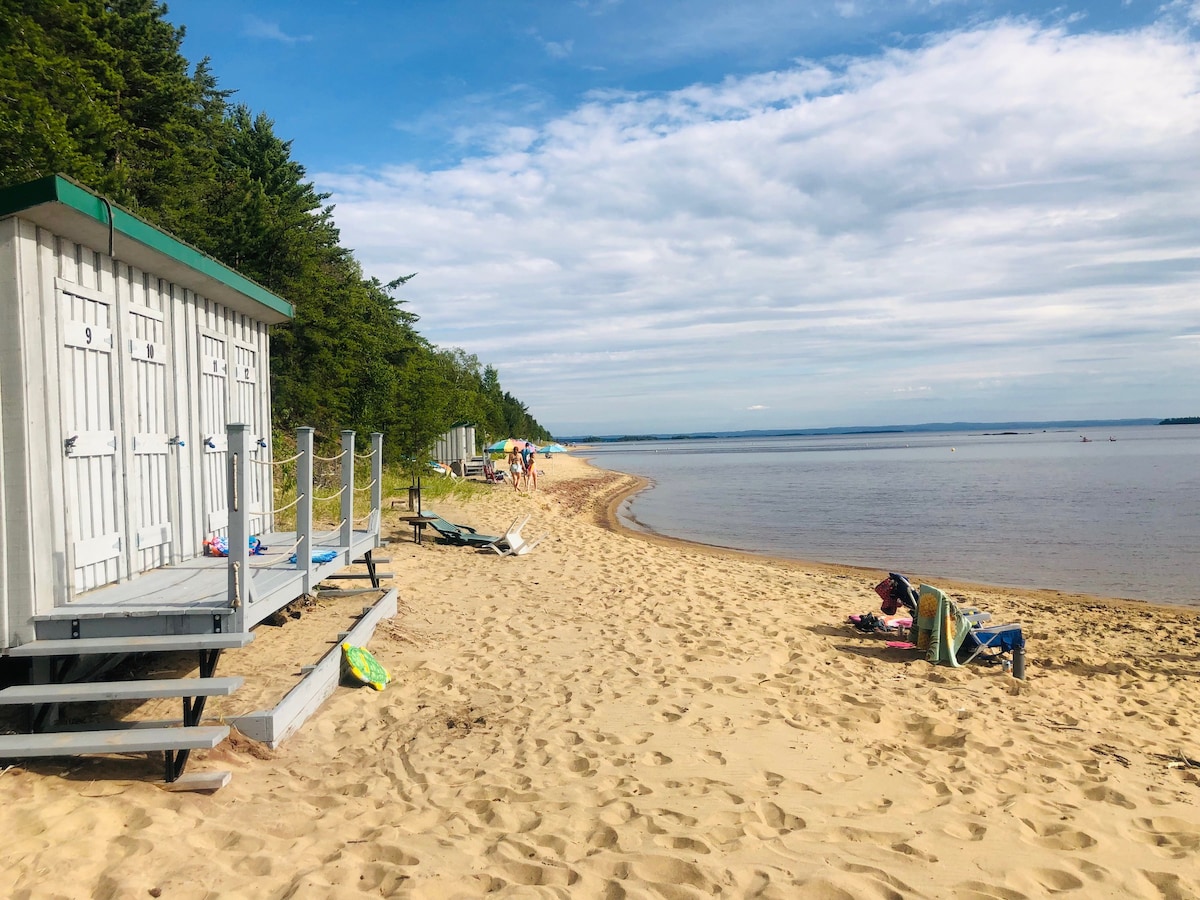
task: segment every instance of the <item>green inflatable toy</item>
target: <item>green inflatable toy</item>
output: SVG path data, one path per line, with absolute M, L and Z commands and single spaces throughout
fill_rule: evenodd
M 386 686 L 390 679 L 389 673 L 374 657 L 367 649 L 343 642 L 342 647 L 344 657 L 352 675 L 359 681 L 381 691 Z

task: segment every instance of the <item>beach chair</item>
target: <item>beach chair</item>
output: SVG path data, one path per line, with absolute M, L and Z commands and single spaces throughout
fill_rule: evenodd
M 501 539 L 494 536 L 479 534 L 472 527 L 452 523 L 433 512 L 425 510 L 420 514 L 429 520 L 428 524 L 447 542 L 462 546 L 484 547 Z
M 483 463 L 482 473 L 485 480 L 489 483 L 503 483 L 505 479 L 504 473 L 496 470 L 492 461 L 489 459 Z
M 960 662 L 964 665 L 979 657 L 991 661 L 1002 657 L 1007 653 L 1011 654 L 1014 677 L 1024 678 L 1024 654 L 1025 644 L 1020 623 L 1009 623 L 994 626 L 984 625 L 972 627 L 963 649 L 967 654 Z
M 524 555 L 532 551 L 549 533 L 544 534 L 532 541 L 526 541 L 520 533 L 531 517 L 527 515 L 522 519 L 515 520 L 503 536 L 495 540 L 488 548 L 502 556 L 517 555 Z
M 918 650 L 926 650 L 929 662 L 959 667 L 981 656 L 995 658 L 1009 652 L 1013 653 L 1014 675 L 1024 677 L 1024 641 L 1020 623 L 1011 623 L 993 626 L 987 624 L 991 618 L 990 614 L 973 608 L 962 609 L 940 589 L 922 583 L 919 590 L 917 614 L 914 620 L 914 642 Z

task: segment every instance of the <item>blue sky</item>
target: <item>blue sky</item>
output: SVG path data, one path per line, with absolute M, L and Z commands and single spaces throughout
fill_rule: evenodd
M 1056 3 L 841 0 L 813 3 L 592 0 L 552 2 L 242 2 L 184 0 L 169 3 L 171 21 L 188 29 L 183 52 L 194 62 L 205 56 L 234 99 L 270 116 L 318 188 L 331 193 L 343 239 L 370 274 L 385 280 L 416 271 L 403 293 L 430 341 L 476 354 L 554 433 L 569 434 L 1200 414 L 1200 1 Z

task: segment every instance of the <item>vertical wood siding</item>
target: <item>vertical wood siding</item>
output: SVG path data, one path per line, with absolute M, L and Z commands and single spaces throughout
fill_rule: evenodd
M 60 242 L 57 288 L 61 342 L 59 367 L 64 441 L 72 442 L 70 449 L 64 444 L 64 467 L 68 533 L 67 559 L 71 560 L 71 585 L 76 593 L 119 580 L 126 570 L 124 555 L 128 538 L 123 517 L 122 431 L 118 403 L 118 358 L 119 336 L 114 308 L 115 300 L 102 283 L 98 255 L 79 245 Z
M 14 267 L 22 287 L 14 291 L 32 366 L 22 398 L 34 398 L 36 411 L 26 416 L 28 432 L 20 437 L 26 452 L 24 468 L 39 503 L 5 526 L 27 528 L 47 583 L 25 615 L 64 603 L 91 589 L 201 554 L 203 539 L 224 530 L 227 519 L 226 424 L 243 420 L 267 446 L 257 449 L 256 459 L 271 459 L 268 326 L 190 290 L 23 221 L 15 231 Z M 272 521 L 271 468 L 250 466 L 252 527 L 261 533 Z M 6 405 L 13 379 L 5 379 Z

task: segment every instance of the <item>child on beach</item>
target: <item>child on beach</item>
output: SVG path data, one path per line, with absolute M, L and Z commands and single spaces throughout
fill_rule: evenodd
M 519 491 L 523 472 L 523 465 L 521 457 L 516 448 L 514 446 L 509 453 L 507 459 L 510 477 L 515 491 Z

